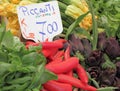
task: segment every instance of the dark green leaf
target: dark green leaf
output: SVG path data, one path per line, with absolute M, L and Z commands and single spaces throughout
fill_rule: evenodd
M 14 90 L 14 89 L 19 87 L 21 85 L 15 84 L 14 85 L 8 86 L 6 86 L 2 87 L 2 91 L 10 91 Z
M 19 55 L 16 55 L 12 53 L 9 53 L 8 56 L 9 59 L 7 60 L 12 64 L 13 64 L 17 66 L 20 65 L 18 66 L 22 65 L 21 58 L 20 59 Z
M 2 62 L 0 62 L 0 77 L 6 73 L 10 71 L 9 70 L 13 67 L 13 65 L 8 63 Z
M 44 70 L 45 63 L 44 61 L 41 65 L 37 66 L 37 70 L 35 74 L 34 73 L 33 78 L 30 85 L 29 85 L 28 89 L 33 89 L 37 87 L 41 86 L 41 84 L 40 80 L 42 76 L 43 72 L 44 74 L 45 68 Z
M 33 78 L 29 76 L 24 76 L 26 77 L 17 78 L 10 81 L 7 81 L 8 84 L 22 84 L 26 83 L 26 82 L 31 80 Z
M 41 77 L 40 81 L 42 84 L 48 81 L 53 79 L 54 80 L 58 79 L 57 78 L 57 77 L 58 76 L 53 73 L 47 70 L 46 69 Z
M 32 52 L 28 54 L 23 56 L 22 61 L 23 64 L 26 65 L 34 65 L 35 66 L 43 62 L 44 60 L 45 62 L 45 60 L 44 56 L 36 52 Z
M 29 66 L 30 65 L 26 66 L 19 66 L 16 68 L 16 72 L 17 71 L 21 73 L 28 73 L 29 75 L 29 73 L 33 74 L 31 73 L 36 71 L 36 67 L 31 65 Z
M 4 52 L 0 50 L 0 63 L 2 61 L 3 62 L 7 62 L 7 54 Z
M 13 48 L 13 44 L 14 44 L 13 40 L 13 36 L 10 31 L 6 31 L 8 32 L 5 32 L 5 34 L 2 40 L 1 44 L 8 48 Z
M 28 50 L 24 47 L 26 46 L 21 42 L 19 38 L 14 36 L 13 38 L 14 44 L 13 42 L 13 47 L 14 51 L 19 52 L 26 52 Z M 23 54 L 24 56 L 24 53 Z
M 3 91 L 26 91 L 26 89 L 29 84 L 29 82 L 27 82 L 23 84 L 15 84 L 8 86 L 3 87 L 2 90 Z
M 42 45 L 38 45 L 40 46 L 31 46 L 29 47 L 29 51 L 31 52 L 35 51 L 33 52 L 37 51 L 40 51 L 42 49 Z

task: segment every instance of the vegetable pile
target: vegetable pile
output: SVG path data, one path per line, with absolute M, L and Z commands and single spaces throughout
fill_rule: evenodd
M 35 43 L 34 41 L 22 39 L 21 40 L 20 29 L 18 22 L 17 15 L 15 8 L 19 5 L 25 5 L 33 3 L 37 3 L 44 2 L 52 0 L 4 0 L 0 2 L 0 15 L 2 18 L 0 19 L 1 23 L 0 28 L 0 91 L 120 91 L 120 0 L 57 0 L 59 5 L 63 26 L 63 32 L 53 38 L 55 39 L 51 43 L 47 40 L 44 42 Z M 5 24 L 2 22 L 3 18 L 7 19 L 7 23 Z M 11 9 L 8 8 L 11 7 Z
M 28 48 L 32 46 L 37 46 L 41 44 L 42 44 L 42 51 L 43 55 L 47 58 L 47 62 L 48 62 L 45 66 L 45 68 L 52 72 L 56 74 L 58 78 L 57 80 L 51 80 L 47 82 L 44 85 L 43 83 L 44 90 L 51 91 L 72 91 L 72 86 L 85 90 L 95 91 L 98 90 L 94 87 L 89 85 L 88 82 L 88 76 L 86 72 L 82 66 L 82 65 L 79 64 L 79 59 L 76 57 L 71 57 L 70 54 L 70 47 L 66 47 L 68 48 L 64 51 L 63 47 L 63 43 L 66 42 L 64 39 L 59 39 L 57 40 L 56 40 L 52 42 L 48 42 L 48 41 L 40 43 L 35 43 L 31 41 L 27 41 L 26 46 Z M 77 74 L 75 75 L 79 77 L 78 78 L 74 77 L 74 70 Z

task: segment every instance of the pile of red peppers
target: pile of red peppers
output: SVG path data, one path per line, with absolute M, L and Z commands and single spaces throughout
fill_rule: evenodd
M 70 55 L 70 49 L 69 45 L 66 49 L 67 50 L 59 50 L 63 48 L 63 44 L 67 41 L 64 39 L 60 39 L 50 42 L 48 41 L 37 43 L 31 41 L 27 41 L 26 44 L 26 48 L 29 48 L 31 46 L 37 46 L 41 44 L 42 45 L 42 49 L 41 51 L 46 58 L 47 59 L 47 63 L 45 67 L 47 69 L 52 72 L 56 74 L 58 78 L 57 80 L 51 80 L 47 82 L 44 84 L 43 85 L 43 89 L 40 91 L 72 91 L 74 86 L 75 87 L 83 90 L 92 91 L 97 91 L 97 88 L 94 87 L 88 84 L 90 83 L 88 83 L 89 79 L 87 73 L 84 68 L 79 62 L 80 61 L 77 57 L 71 56 Z M 74 76 L 74 71 L 77 75 L 77 77 Z

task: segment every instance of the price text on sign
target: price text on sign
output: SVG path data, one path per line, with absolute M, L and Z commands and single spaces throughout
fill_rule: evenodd
M 37 4 L 33 4 L 24 6 L 19 6 L 17 9 L 19 22 L 20 24 L 22 36 L 26 39 L 31 39 L 37 42 L 40 41 L 45 41 L 47 39 L 50 41 L 52 41 L 53 37 L 59 34 L 63 31 L 63 28 L 61 19 L 60 12 L 59 8 L 58 3 L 57 1 L 52 1 L 50 2 L 46 2 Z

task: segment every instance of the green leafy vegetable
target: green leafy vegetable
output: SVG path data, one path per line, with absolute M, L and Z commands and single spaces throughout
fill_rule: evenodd
M 40 82 L 43 83 L 47 82 L 49 80 L 53 79 L 57 79 L 57 76 L 51 72 L 47 70 L 45 70 L 43 74 L 45 76 L 42 76 Z
M 116 32 L 118 27 L 120 23 L 120 1 L 118 0 L 91 0 L 91 2 L 94 8 L 95 13 L 98 17 L 98 25 L 99 23 L 98 27 L 104 28 L 106 33 L 107 33 L 107 36 L 110 37 L 115 37 L 116 36 Z
M 25 45 L 20 41 L 18 37 L 14 37 L 9 30 L 8 32 L 7 30 L 6 32 L 4 22 L 0 27 L 0 91 L 38 91 L 42 88 L 42 84 L 48 81 L 48 80 L 57 79 L 57 76 L 54 74 L 46 70 L 44 67 L 46 63 L 46 59 L 43 55 L 43 54 L 36 51 L 41 50 L 41 45 L 37 47 L 30 47 L 30 50 L 26 49 Z M 44 78 L 45 76 L 46 78 L 46 79 Z

